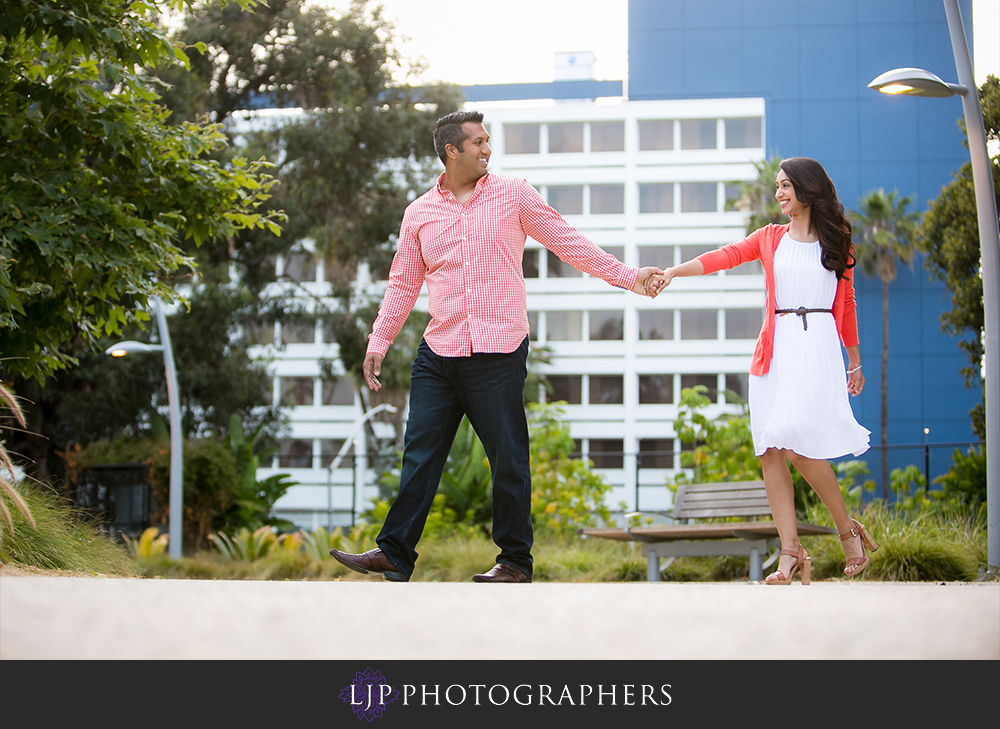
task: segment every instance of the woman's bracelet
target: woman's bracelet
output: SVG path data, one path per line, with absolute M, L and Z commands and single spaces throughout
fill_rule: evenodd
M 862 365 L 859 365 L 859 366 L 853 369 L 851 369 L 847 370 L 847 374 L 852 374 L 862 369 Z

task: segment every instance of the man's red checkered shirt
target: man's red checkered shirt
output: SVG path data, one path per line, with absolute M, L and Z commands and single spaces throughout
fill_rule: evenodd
M 369 339 L 368 351 L 384 355 L 417 301 L 423 282 L 427 282 L 431 320 L 423 335 L 434 353 L 447 357 L 469 356 L 473 353 L 511 353 L 529 333 L 522 259 L 526 237 L 530 236 L 575 268 L 630 291 L 637 281 L 638 269 L 626 266 L 590 241 L 561 218 L 524 179 L 488 174 L 480 178 L 464 206 L 449 190 L 442 190 L 443 172 L 434 187 L 409 205 L 405 212 L 383 302 Z

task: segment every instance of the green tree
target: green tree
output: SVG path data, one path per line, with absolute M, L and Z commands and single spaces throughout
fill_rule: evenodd
M 726 200 L 726 209 L 740 211 L 747 214 L 746 233 L 749 234 L 769 224 L 781 224 L 786 220 L 775 198 L 775 180 L 780 168 L 781 157 L 775 156 L 767 160 L 753 163 L 758 173 L 757 178 L 751 181 L 738 181 L 739 196 Z
M 712 403 L 703 384 L 682 389 L 680 404 L 674 430 L 684 447 L 681 454 L 681 467 L 694 470 L 693 481 L 682 471 L 672 481 L 673 486 L 689 482 L 698 483 L 734 481 L 757 480 L 763 478 L 759 462 L 754 452 L 749 419 L 745 406 L 741 415 L 725 414 L 712 421 L 701 411 Z M 735 394 L 727 390 L 727 400 L 733 401 Z
M 383 391 L 371 395 L 359 375 L 369 332 L 379 304 L 372 293 L 356 291 L 355 274 L 364 263 L 377 274 L 385 271 L 391 261 L 403 208 L 433 180 L 432 127 L 436 118 L 458 108 L 462 98 L 457 86 L 413 87 L 394 80 L 401 65 L 395 31 L 376 4 L 357 1 L 341 13 L 301 0 L 278 0 L 252 12 L 212 0 L 193 4 L 175 34 L 176 41 L 195 46 L 189 70 L 175 64 L 161 73 L 173 86 L 164 96 L 178 123 L 205 116 L 222 123 L 248 156 L 260 155 L 275 161 L 274 176 L 281 181 L 270 204 L 287 212 L 289 219 L 282 240 L 265 230 L 248 231 L 227 246 L 221 243 L 195 252 L 203 268 L 218 269 L 217 281 L 234 264 L 241 286 L 257 295 L 256 318 L 267 322 L 295 320 L 305 324 L 318 321 L 337 343 L 344 371 L 351 374 L 365 410 L 384 401 L 396 405 L 396 440 L 401 442 L 403 413 L 411 363 L 426 319 L 414 313 L 383 364 Z M 274 256 L 288 253 L 308 238 L 316 260 L 323 259 L 330 292 L 319 296 L 285 276 L 274 287 Z M 252 110 L 261 106 L 289 110 L 278 122 L 261 120 Z M 371 422 L 367 422 L 368 437 L 375 443 Z M 334 363 L 327 363 L 325 374 L 331 377 Z
M 895 190 L 887 194 L 880 189 L 864 194 L 860 200 L 860 211 L 851 211 L 858 262 L 866 275 L 878 277 L 882 285 L 881 399 L 880 441 L 883 447 L 882 458 L 882 497 L 887 498 L 890 481 L 887 454 L 884 449 L 888 441 L 888 371 L 889 349 L 889 287 L 897 275 L 897 260 L 911 266 L 917 250 L 915 245 L 919 228 L 920 213 L 906 211 L 914 196 L 899 197 Z
M 929 205 L 923 221 L 920 238 L 922 248 L 926 251 L 925 268 L 951 291 L 951 309 L 941 315 L 942 330 L 963 338 L 958 344 L 968 356 L 969 366 L 961 370 L 968 387 L 982 387 L 981 375 L 982 371 L 984 318 L 978 219 L 971 162 L 965 164 L 953 175 L 953 179 Z M 990 75 L 978 91 L 987 138 L 995 143 L 1000 140 L 1000 79 Z M 985 415 L 983 400 L 970 413 L 973 430 L 980 438 L 985 439 Z M 1000 156 L 993 156 L 991 167 L 998 211 L 1000 209 Z M 964 119 L 959 123 L 964 128 Z
M 274 183 L 265 161 L 234 157 L 224 165 L 207 157 L 227 144 L 218 126 L 201 122 L 167 125 L 168 111 L 157 102 L 158 79 L 147 70 L 165 62 L 187 63 L 182 47 L 168 39 L 155 20 L 165 3 L 154 0 L 131 2 L 126 10 L 114 0 L 39 1 L 7 4 L 0 18 L 0 349 L 5 373 L 43 378 L 76 362 L 66 346 L 75 339 L 91 346 L 102 336 L 116 334 L 129 322 L 145 320 L 148 296 L 177 297 L 163 277 L 188 269 L 190 261 L 178 243 L 187 239 L 193 248 L 209 239 L 229 239 L 242 229 L 259 228 L 277 236 L 281 214 L 257 212 Z M 252 7 L 256 0 L 238 0 L 245 7 Z

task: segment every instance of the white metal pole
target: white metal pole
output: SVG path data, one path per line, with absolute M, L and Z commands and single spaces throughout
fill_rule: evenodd
M 991 572 L 1000 571 L 1000 238 L 997 209 L 984 125 L 967 41 L 957 0 L 944 0 L 945 7 L 959 84 L 969 89 L 962 99 L 974 180 L 981 250 L 985 343 L 984 367 L 987 474 L 988 565 Z
M 167 387 L 170 422 L 171 459 L 169 493 L 169 555 L 171 559 L 180 559 L 182 550 L 183 468 L 183 460 L 179 395 L 171 343 L 161 300 L 157 297 L 151 297 L 156 312 L 158 332 L 163 350 Z

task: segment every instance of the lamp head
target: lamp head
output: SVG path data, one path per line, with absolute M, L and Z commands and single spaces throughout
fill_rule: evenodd
M 964 96 L 968 93 L 968 89 L 961 85 L 947 83 L 931 72 L 918 68 L 907 67 L 895 69 L 882 74 L 869 83 L 868 87 L 883 93 L 898 95 L 910 95 L 932 97 L 946 97 L 954 95 Z
M 163 351 L 163 345 L 152 345 L 136 341 L 128 340 L 112 345 L 106 349 L 105 353 L 115 357 L 121 357 L 131 353 L 143 353 Z

